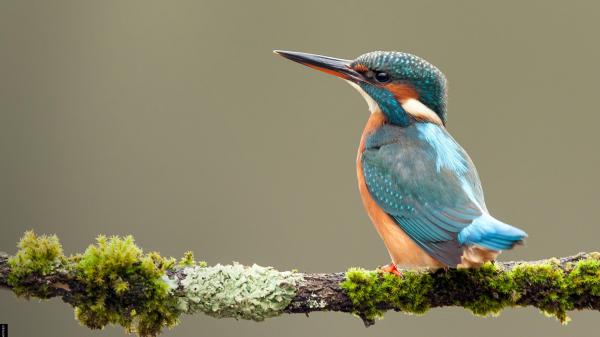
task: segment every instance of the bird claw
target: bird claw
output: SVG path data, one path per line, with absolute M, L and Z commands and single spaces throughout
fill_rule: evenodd
M 389 273 L 393 274 L 397 276 L 402 276 L 402 274 L 397 268 L 396 264 L 392 263 L 389 264 L 381 267 L 380 266 L 379 270 L 385 273 Z

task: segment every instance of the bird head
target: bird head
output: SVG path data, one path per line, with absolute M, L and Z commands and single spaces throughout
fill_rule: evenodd
M 406 126 L 418 121 L 446 125 L 446 78 L 440 70 L 422 58 L 404 52 L 384 51 L 376 51 L 364 54 L 353 60 L 340 59 L 324 56 L 298 52 L 276 50 L 275 53 L 291 60 L 321 71 L 337 76 L 347 81 L 360 92 L 367 101 L 371 112 L 380 111 L 385 115 L 390 123 L 402 126 Z

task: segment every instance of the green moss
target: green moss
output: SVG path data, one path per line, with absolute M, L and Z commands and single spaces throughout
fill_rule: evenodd
M 479 268 L 471 269 L 462 269 L 450 270 L 444 274 L 446 280 L 455 287 L 461 287 L 469 290 L 465 297 L 455 304 L 461 305 L 468 309 L 475 315 L 482 316 L 497 315 L 505 307 L 514 305 L 519 296 L 514 281 L 510 275 L 496 266 L 495 264 L 488 262 L 483 265 Z M 453 288 L 449 285 L 445 287 L 446 291 L 453 291 L 457 292 L 461 289 L 449 290 Z
M 47 236 L 43 235 L 38 237 L 33 231 L 27 231 L 18 244 L 18 252 L 13 256 L 8 259 L 10 270 L 7 281 L 17 295 L 29 297 L 33 296 L 46 299 L 49 295 L 47 286 L 43 286 L 34 288 L 27 286 L 27 277 L 36 274 L 42 276 L 48 275 L 52 273 L 63 263 L 65 259 L 61 245 L 56 235 Z
M 196 265 L 195 258 L 194 260 L 194 255 L 192 251 L 186 251 L 181 259 L 179 260 L 178 265 L 179 266 L 181 267 L 192 266 Z
M 79 257 L 75 270 L 80 281 L 85 284 L 87 293 L 75 309 L 76 317 L 81 323 L 91 328 L 101 328 L 110 323 L 123 325 L 128 331 L 134 331 L 143 336 L 155 335 L 165 326 L 170 327 L 176 325 L 180 313 L 176 308 L 176 300 L 169 293 L 169 286 L 163 279 L 166 270 L 174 266 L 175 260 L 161 257 L 158 253 L 152 253 L 144 254 L 140 248 L 136 246 L 132 237 L 128 236 L 124 238 L 114 237 L 108 238 L 99 236 L 95 245 L 90 245 L 85 252 Z
M 568 320 L 566 313 L 567 310 L 572 310 L 573 306 L 570 300 L 568 286 L 564 271 L 551 261 L 550 263 L 546 263 L 531 265 L 522 264 L 515 267 L 509 274 L 516 284 L 517 290 L 523 297 L 528 297 L 533 298 L 538 308 L 543 312 L 549 315 L 554 316 L 562 323 L 566 323 Z
M 384 312 L 379 308 L 385 303 L 393 309 L 409 313 L 420 314 L 425 313 L 429 307 L 429 294 L 432 289 L 433 281 L 431 274 L 427 272 L 411 271 L 404 271 L 401 278 L 390 274 L 356 268 L 353 268 L 347 271 L 345 280 L 340 285 L 346 292 L 353 304 L 355 314 L 359 315 L 367 324 L 372 323 L 375 318 L 381 318 Z
M 492 263 L 486 263 L 481 268 L 440 270 L 432 273 L 426 272 L 403 271 L 401 277 L 374 271 L 352 268 L 347 271 L 346 278 L 341 284 L 354 306 L 354 311 L 368 323 L 383 315 L 382 307 L 412 313 L 421 313 L 427 310 L 430 303 L 429 299 L 434 290 L 438 297 L 451 299 L 452 304 L 465 307 L 477 315 L 496 315 L 505 307 L 519 306 L 524 303 L 533 304 L 546 314 L 556 317 L 562 323 L 568 322 L 567 311 L 573 310 L 575 301 L 583 301 L 586 306 L 594 308 L 600 307 L 600 258 L 594 254 L 584 259 L 574 263 L 569 268 L 563 269 L 557 259 L 552 259 L 536 264 L 520 264 L 509 270 L 505 270 Z
M 291 272 L 281 272 L 269 267 L 254 265 L 248 267 L 236 263 L 224 266 L 219 264 L 209 267 L 198 266 L 188 267 L 183 270 L 185 277 L 181 282 L 183 288 L 182 295 L 179 299 L 179 309 L 187 313 L 203 312 L 208 315 L 219 318 L 230 317 L 238 319 L 248 319 L 259 321 L 281 314 L 296 294 L 296 283 L 300 276 Z
M 578 295 L 588 294 L 593 296 L 600 297 L 600 261 L 596 258 L 589 258 L 591 259 L 582 260 L 576 263 L 574 268 L 570 273 L 567 279 L 570 291 L 575 294 Z

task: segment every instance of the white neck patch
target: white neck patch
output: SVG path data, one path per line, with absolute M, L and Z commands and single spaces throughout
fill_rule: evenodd
M 425 120 L 441 126 L 443 124 L 439 116 L 432 110 L 417 99 L 413 98 L 405 99 L 401 104 L 402 108 L 408 113 L 417 119 L 421 120 Z
M 370 112 L 373 113 L 379 111 L 381 111 L 376 101 L 371 98 L 359 85 L 351 81 L 347 80 L 345 81 L 349 83 L 349 84 L 357 90 L 366 101 L 368 105 L 369 109 Z

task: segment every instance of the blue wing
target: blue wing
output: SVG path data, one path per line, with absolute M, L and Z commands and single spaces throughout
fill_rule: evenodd
M 436 259 L 449 266 L 455 266 L 461 262 L 462 245 L 476 244 L 494 250 L 508 249 L 525 236 L 524 232 L 495 219 L 487 213 L 480 182 L 475 167 L 466 153 L 442 127 L 428 123 L 416 123 L 406 128 L 386 125 L 376 131 L 366 139 L 366 146 L 361 159 L 366 183 L 370 193 L 379 206 L 394 219 L 399 226 L 422 248 Z

